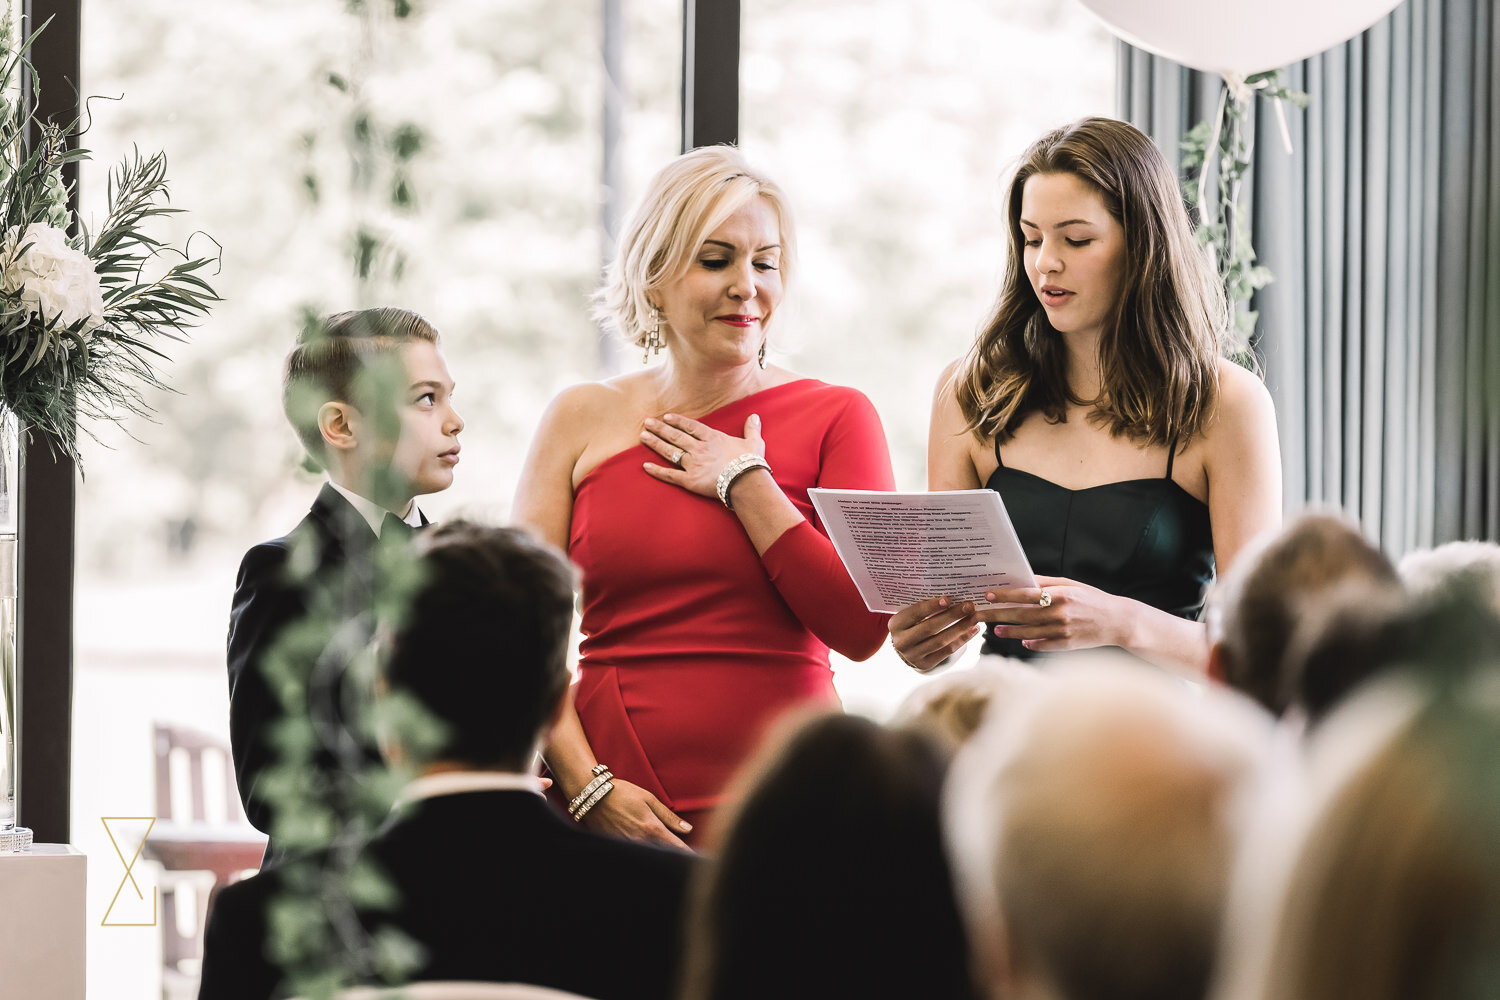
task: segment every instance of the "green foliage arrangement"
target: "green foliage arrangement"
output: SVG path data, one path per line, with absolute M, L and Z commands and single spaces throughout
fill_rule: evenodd
M 403 983 L 424 958 L 417 944 L 389 926 L 370 932 L 360 918 L 394 910 L 400 900 L 386 873 L 358 857 L 362 846 L 387 817 L 402 787 L 416 775 L 408 768 L 369 764 L 363 748 L 374 743 L 376 732 L 404 747 L 421 749 L 442 742 L 442 728 L 416 700 L 400 692 L 390 692 L 372 704 L 377 654 L 369 639 L 378 621 L 381 631 L 399 628 L 422 577 L 409 543 L 380 541 L 368 557 L 320 574 L 315 541 L 308 537 L 304 548 L 293 551 L 289 569 L 301 582 L 307 601 L 306 616 L 284 629 L 268 651 L 263 668 L 285 711 L 273 738 L 278 760 L 266 778 L 265 795 L 275 805 L 273 838 L 288 850 L 288 860 L 277 869 L 282 880 L 268 912 L 268 952 L 282 969 L 289 992 L 313 1000 L 328 1000 L 340 989 L 357 982 Z M 317 705 L 342 697 L 339 725 L 330 724 L 330 713 Z
M 1274 280 L 1269 269 L 1257 263 L 1242 185 L 1251 167 L 1254 143 L 1254 115 L 1256 98 L 1288 102 L 1299 109 L 1306 109 L 1309 95 L 1283 85 L 1280 69 L 1223 83 L 1223 92 L 1216 117 L 1196 124 L 1181 141 L 1182 163 L 1190 178 L 1184 186 L 1187 202 L 1199 212 L 1198 241 L 1214 248 L 1217 263 L 1234 315 L 1234 333 L 1238 342 L 1232 349 L 1238 360 L 1247 361 L 1259 314 L 1248 307 L 1255 292 Z M 1215 171 L 1206 178 L 1203 172 L 1213 167 Z
M 27 433 L 40 432 L 52 449 L 78 461 L 77 420 L 119 420 L 127 414 L 149 414 L 143 390 L 163 388 L 153 366 L 166 358 L 157 343 L 183 339 L 184 330 L 203 317 L 218 297 L 201 274 L 216 258 L 189 258 L 146 233 L 149 220 L 180 211 L 170 207 L 164 154 L 145 156 L 136 150 L 110 173 L 107 218 L 92 238 L 79 221 L 72 236 L 62 167 L 89 159 L 88 150 L 69 147 L 68 138 L 79 131 L 80 119 L 62 127 L 37 120 L 28 109 L 40 94 L 36 74 L 31 72 L 30 103 L 19 80 L 27 51 L 45 24 L 17 46 L 9 18 L 0 27 L 5 55 L 0 71 L 0 268 L 0 406 L 18 418 Z M 166 255 L 182 259 L 148 277 Z M 41 139 L 30 143 L 33 128 Z
M 416 775 L 407 767 L 369 764 L 364 751 L 379 731 L 386 740 L 410 749 L 439 744 L 444 736 L 440 726 L 417 701 L 396 691 L 373 701 L 377 653 L 367 640 L 377 622 L 382 631 L 398 628 L 421 577 L 409 545 L 378 543 L 368 562 L 343 565 L 331 578 L 319 572 L 317 551 L 293 551 L 289 569 L 308 599 L 306 615 L 277 637 L 264 662 L 268 682 L 281 698 L 284 717 L 271 738 L 278 758 L 264 789 L 276 816 L 272 837 L 290 852 L 268 915 L 268 953 L 282 970 L 287 991 L 310 1000 L 330 1000 L 338 990 L 355 983 L 403 983 L 424 959 L 418 944 L 392 927 L 367 928 L 367 921 L 398 906 L 401 900 L 387 874 L 359 856 L 362 846 L 389 815 L 400 789 Z M 418 209 L 412 167 L 427 142 L 422 128 L 411 120 L 393 120 L 369 95 L 366 84 L 382 65 L 380 53 L 397 42 L 395 30 L 418 14 L 411 0 L 342 0 L 353 51 L 347 63 L 321 75 L 339 124 L 340 156 L 348 165 L 347 179 L 336 184 L 314 164 L 320 133 L 304 133 L 301 187 L 310 207 L 342 210 L 335 225 L 346 228 L 356 306 L 372 306 L 400 287 L 408 257 L 389 222 Z M 376 363 L 365 373 L 359 394 L 374 399 L 398 398 L 406 386 L 403 369 Z M 329 727 L 317 704 L 339 696 L 354 691 L 341 705 L 342 726 Z M 301 308 L 303 324 L 318 326 L 323 306 L 307 303 Z M 374 483 L 366 495 L 386 493 Z

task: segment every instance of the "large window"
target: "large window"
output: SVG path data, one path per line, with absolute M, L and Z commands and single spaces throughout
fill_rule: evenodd
M 641 177 L 677 151 L 681 31 L 677 0 L 620 3 L 620 70 L 611 81 L 604 70 L 602 4 L 467 0 L 416 4 L 412 18 L 394 21 L 389 3 L 346 4 L 340 0 L 139 0 L 84 4 L 84 92 L 125 100 L 91 102 L 93 123 L 82 144 L 95 152 L 81 179 L 84 217 L 102 217 L 106 167 L 136 145 L 168 152 L 175 204 L 190 211 L 162 227 L 179 245 L 200 228 L 223 245 L 223 268 L 214 281 L 225 300 L 188 344 L 174 345 L 167 379 L 176 392 L 152 399 L 159 418 L 105 430 L 86 454 L 78 511 L 73 841 L 89 855 L 89 991 L 112 1000 L 161 997 L 160 928 L 98 927 L 122 873 L 100 817 L 155 815 L 153 723 L 187 727 L 227 742 L 226 625 L 237 562 L 249 545 L 286 533 L 306 511 L 319 479 L 297 470 L 299 449 L 279 410 L 279 368 L 304 313 L 389 302 L 417 309 L 439 326 L 467 425 L 457 485 L 423 505 L 436 518 L 464 510 L 504 518 L 530 432 L 545 401 L 566 382 L 597 377 L 613 364 L 587 311 L 601 261 L 606 93 L 616 86 L 621 116 L 613 151 L 616 184 L 638 191 Z M 352 249 L 360 223 L 381 242 L 368 281 L 355 279 Z M 411 205 L 402 210 L 394 191 L 404 151 Z M 183 891 L 181 927 L 196 934 L 193 892 Z M 210 775 L 208 817 L 221 811 L 226 789 Z M 167 990 L 192 996 L 191 962 Z M 128 887 L 110 920 L 134 919 Z M 197 235 L 190 250 L 208 253 L 213 245 Z
M 168 152 L 175 203 L 191 213 L 166 222 L 162 234 L 200 254 L 222 243 L 221 304 L 191 343 L 175 346 L 157 421 L 131 420 L 87 449 L 79 497 L 73 839 L 90 857 L 90 992 L 124 1000 L 193 992 L 191 961 L 162 981 L 161 928 L 98 927 L 121 872 L 100 817 L 156 814 L 153 723 L 171 724 L 227 741 L 227 688 L 222 648 L 236 565 L 246 547 L 291 529 L 317 489 L 279 410 L 279 363 L 307 312 L 392 302 L 420 310 L 440 327 L 468 426 L 456 487 L 423 503 L 437 518 L 465 511 L 504 519 L 524 452 L 545 402 L 563 386 L 639 363 L 600 340 L 586 308 L 607 243 L 606 222 L 679 147 L 680 0 L 556 4 L 535 0 L 447 0 L 395 21 L 387 4 L 316 0 L 140 0 L 84 5 L 84 93 L 125 99 L 94 102 L 81 187 L 85 218 L 102 216 L 106 168 L 134 145 Z M 999 186 L 1008 162 L 1044 127 L 1112 107 L 1113 53 L 1104 33 L 1065 1 L 916 4 L 898 0 L 765 0 L 744 6 L 740 140 L 788 188 L 799 216 L 803 261 L 781 348 L 791 367 L 866 390 L 884 415 L 902 487 L 921 488 L 930 389 L 942 364 L 961 352 L 993 299 L 1002 262 Z M 882 715 L 916 679 L 886 656 L 839 677 L 849 707 Z M 200 900 L 180 892 L 181 912 L 159 914 L 193 937 Z M 619 58 L 605 57 L 605 12 L 613 10 Z M 364 280 L 352 266 L 362 235 L 371 251 Z M 210 800 L 233 793 L 210 778 Z
M 944 365 L 963 353 L 996 297 L 1004 264 L 1003 183 L 1008 170 L 1029 143 L 1049 128 L 1089 114 L 1114 114 L 1114 43 L 1103 27 L 1072 0 L 968 0 L 923 4 L 895 0 L 760 0 L 744 7 L 740 144 L 788 189 L 798 220 L 802 267 L 780 325 L 790 367 L 816 377 L 855 386 L 871 397 L 884 420 L 901 489 L 926 489 L 926 435 L 933 388 Z M 869 663 L 839 668 L 838 684 L 847 707 L 882 716 L 919 680 L 886 649 Z

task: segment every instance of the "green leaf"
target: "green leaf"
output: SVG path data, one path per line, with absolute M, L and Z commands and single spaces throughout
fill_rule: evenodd
M 394 927 L 385 926 L 377 930 L 372 938 L 373 962 L 378 973 L 386 982 L 400 982 L 408 980 L 412 974 L 422 966 L 427 957 L 427 950 L 411 937 Z
M 418 125 L 411 123 L 403 123 L 392 132 L 389 142 L 389 148 L 398 161 L 405 161 L 409 160 L 422 150 L 425 140 L 425 135 Z
M 360 910 L 383 912 L 393 911 L 400 905 L 401 897 L 394 884 L 386 873 L 370 860 L 362 857 L 345 874 L 344 890 L 349 901 Z

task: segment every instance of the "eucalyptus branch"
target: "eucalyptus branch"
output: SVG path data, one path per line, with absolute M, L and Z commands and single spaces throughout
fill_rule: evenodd
M 1198 240 L 1211 248 L 1233 312 L 1233 341 L 1228 353 L 1249 367 L 1254 367 L 1251 345 L 1255 337 L 1258 313 L 1249 308 L 1255 292 L 1274 280 L 1270 269 L 1257 264 L 1243 185 L 1253 162 L 1255 100 L 1261 99 L 1292 104 L 1299 109 L 1307 107 L 1308 95 L 1281 84 L 1281 69 L 1225 83 L 1216 117 L 1196 124 L 1181 141 L 1182 163 L 1190 178 L 1183 188 L 1188 204 L 1199 212 Z
M 309 710 L 339 690 L 338 668 L 347 663 L 361 690 L 367 688 L 374 661 L 347 646 L 346 610 L 328 595 L 343 592 L 350 581 L 307 579 L 312 595 L 306 619 L 285 631 L 264 663 L 274 689 L 284 693 L 284 720 L 272 737 L 279 761 L 262 787 L 275 815 L 273 839 L 294 848 L 320 849 L 318 866 L 288 863 L 270 911 L 270 954 L 285 974 L 288 990 L 310 998 L 330 997 L 340 986 L 359 980 L 404 981 L 422 960 L 414 942 L 389 927 L 369 932 L 360 915 L 392 909 L 398 901 L 388 877 L 357 860 L 357 847 L 386 815 L 404 776 L 382 767 L 371 768 L 347 729 L 315 723 L 340 713 Z M 391 32 L 415 12 L 411 0 L 342 0 L 349 22 L 352 52 L 345 65 L 321 72 L 321 84 L 334 109 L 327 119 L 337 121 L 341 169 L 335 177 L 320 177 L 316 157 L 321 135 L 304 134 L 302 188 L 313 207 L 323 205 L 326 192 L 343 190 L 353 211 L 330 225 L 345 234 L 357 304 L 370 304 L 402 282 L 407 252 L 393 235 L 394 219 L 418 207 L 412 167 L 427 141 L 418 122 L 402 120 L 370 100 L 365 81 L 389 60 L 384 50 L 399 46 Z M 383 613 L 405 604 L 414 582 L 407 564 L 387 561 L 378 567 L 368 605 Z M 421 739 L 426 714 L 389 696 L 379 710 L 393 715 L 389 728 L 405 733 L 402 742 Z M 338 767 L 315 766 L 321 755 L 336 760 Z M 353 720 L 356 732 L 369 719 Z

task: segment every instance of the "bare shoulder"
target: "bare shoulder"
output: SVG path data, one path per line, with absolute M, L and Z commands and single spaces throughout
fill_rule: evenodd
M 1228 359 L 1221 359 L 1219 363 L 1219 389 L 1216 410 L 1207 432 L 1207 437 L 1214 439 L 1222 436 L 1234 439 L 1246 434 L 1258 434 L 1266 431 L 1275 432 L 1274 406 L 1268 390 L 1259 376 Z
M 936 382 L 929 428 L 928 449 L 928 486 L 933 490 L 977 488 L 994 470 L 995 461 L 986 445 L 973 433 L 958 401 L 957 388 L 963 377 L 964 358 L 960 358 L 946 366 Z
M 562 390 L 549 404 L 542 420 L 542 433 L 567 435 L 573 431 L 584 431 L 629 406 L 634 393 L 628 383 L 622 384 L 623 377 L 609 380 L 577 383 Z
M 932 418 L 934 430 L 941 426 L 942 430 L 954 433 L 960 433 L 966 430 L 967 423 L 962 414 L 958 400 L 957 389 L 963 377 L 964 358 L 960 357 L 947 365 L 939 376 L 934 388 Z
M 1227 359 L 1219 362 L 1219 392 L 1214 412 L 1202 436 L 1202 458 L 1208 475 L 1247 472 L 1249 466 L 1275 460 L 1279 452 L 1275 411 L 1269 391 L 1258 375 Z
M 958 382 L 962 377 L 966 358 L 962 356 L 956 358 L 944 367 L 936 383 L 935 391 L 937 395 L 953 395 Z

